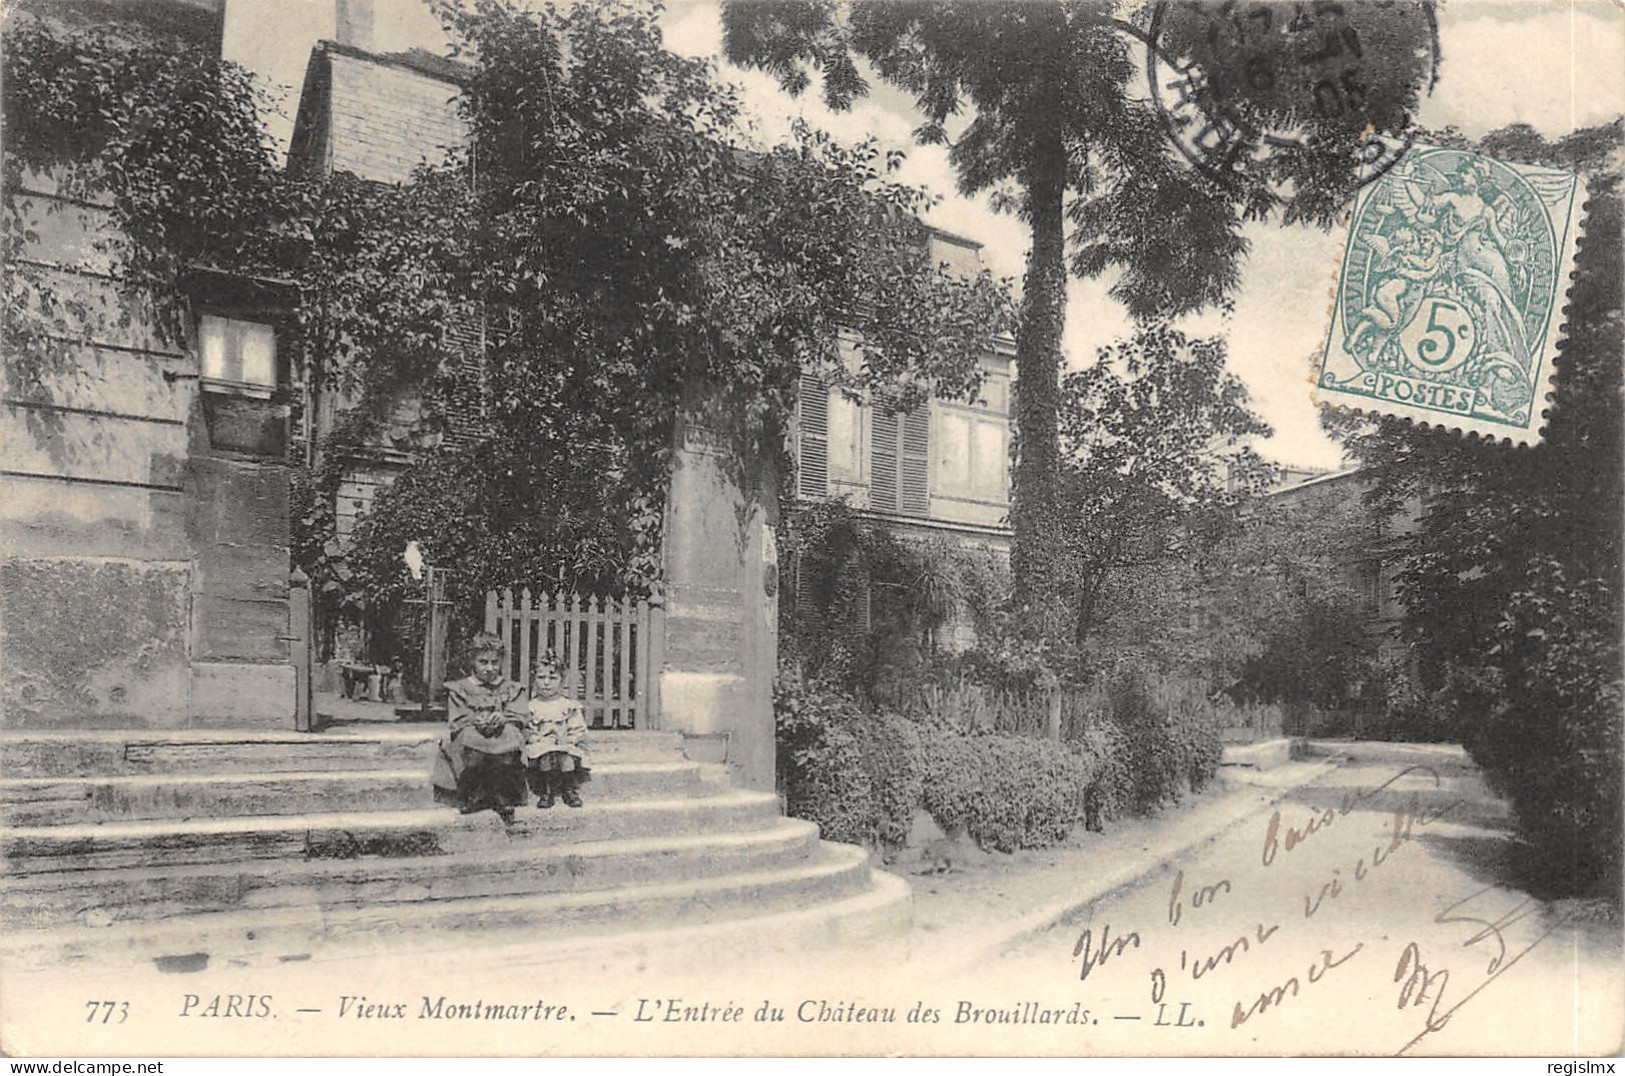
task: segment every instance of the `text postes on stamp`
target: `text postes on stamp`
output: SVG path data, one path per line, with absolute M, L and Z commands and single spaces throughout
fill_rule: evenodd
M 1332 322 L 1316 379 L 1315 397 L 1319 403 L 1408 418 L 1522 444 L 1539 442 L 1585 199 L 1583 183 L 1571 173 L 1495 160 L 1469 151 L 1417 145 L 1377 181 L 1363 187 L 1356 200 L 1332 308 Z

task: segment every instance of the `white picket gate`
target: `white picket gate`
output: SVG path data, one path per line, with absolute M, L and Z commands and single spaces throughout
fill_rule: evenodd
M 663 661 L 664 611 L 660 597 L 635 602 L 597 597 L 540 593 L 534 596 L 527 587 L 516 595 L 512 589 L 487 592 L 484 628 L 500 636 L 507 645 L 509 677 L 527 686 L 538 659 L 551 649 L 564 669 L 592 727 L 611 729 L 657 729 L 659 712 L 659 672 Z

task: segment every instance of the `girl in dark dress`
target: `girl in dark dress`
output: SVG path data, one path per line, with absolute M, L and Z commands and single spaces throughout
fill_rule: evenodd
M 482 632 L 471 640 L 474 675 L 448 683 L 448 729 L 441 738 L 432 776 L 436 801 L 456 805 L 465 814 L 490 809 L 511 823 L 515 807 L 525 802 L 527 791 L 523 727 L 528 716 L 525 688 L 502 677 L 505 649 L 499 636 Z

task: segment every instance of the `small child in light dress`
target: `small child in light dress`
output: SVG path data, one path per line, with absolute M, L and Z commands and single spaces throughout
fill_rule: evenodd
M 533 676 L 525 733 L 525 751 L 530 788 L 538 797 L 538 808 L 552 807 L 556 795 L 572 808 L 582 806 L 579 788 L 589 769 L 586 745 L 587 726 L 582 706 L 567 692 L 563 671 L 555 655 L 550 650 L 540 660 Z

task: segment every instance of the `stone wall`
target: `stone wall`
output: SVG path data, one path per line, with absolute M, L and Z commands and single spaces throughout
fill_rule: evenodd
M 50 177 L 35 176 L 18 196 L 33 219 L 36 239 L 26 253 L 44 288 L 63 307 L 108 314 L 88 344 L 68 351 L 70 371 L 41 388 L 8 381 L 0 417 L 0 592 L 4 620 L 0 719 L 13 728 L 76 725 L 182 726 L 188 721 L 191 561 L 182 484 L 190 390 L 178 377 L 194 368 L 188 357 L 159 339 L 151 314 L 119 294 L 113 261 L 95 243 L 112 232 L 108 208 L 60 198 Z
M 777 552 L 772 528 L 777 524 L 776 479 L 762 468 L 743 478 L 719 416 L 706 414 L 705 394 L 696 388 L 679 428 L 668 499 L 664 555 L 666 587 L 665 660 L 660 679 L 661 727 L 686 733 L 691 758 L 728 763 L 736 785 L 770 791 L 775 786 L 775 739 L 771 689 L 777 662 Z M 742 481 L 752 484 L 751 497 L 741 489 Z
M 285 466 L 267 462 L 215 457 L 200 452 L 189 461 L 186 486 L 189 536 L 193 545 L 192 610 L 192 725 L 196 727 L 250 727 L 291 728 L 294 672 L 289 663 L 289 477 Z
M 88 340 L 68 348 L 66 365 L 35 387 L 7 379 L 0 422 L 0 723 L 13 728 L 147 727 L 176 728 L 210 724 L 292 727 L 292 669 L 287 665 L 288 475 L 285 460 L 211 458 L 196 361 L 187 344 L 163 340 L 150 310 L 119 290 L 119 264 L 97 242 L 114 234 L 108 206 L 63 197 L 50 176 L 30 176 L 17 193 L 35 236 L 23 265 L 40 276 L 41 290 L 69 314 L 63 336 Z

